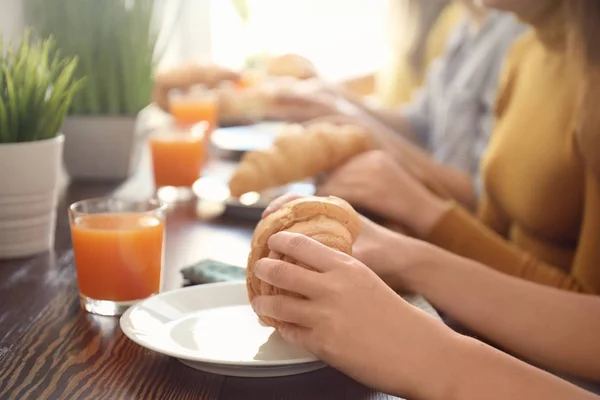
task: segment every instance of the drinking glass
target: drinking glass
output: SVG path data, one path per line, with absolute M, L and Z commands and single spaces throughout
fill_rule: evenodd
M 206 160 L 205 125 L 199 124 L 184 127 L 173 124 L 168 124 L 156 129 L 150 136 L 149 141 L 155 187 L 159 198 L 166 201 L 188 200 L 193 194 L 191 190 L 194 183 L 200 178 L 203 166 Z
M 82 308 L 91 313 L 114 316 L 120 315 L 130 306 L 137 302 L 161 291 L 165 228 L 165 207 L 159 200 L 131 201 L 110 198 L 96 198 L 76 202 L 69 207 L 69 217 L 81 304 Z
M 179 90 L 174 90 L 169 93 L 169 110 L 175 122 L 179 125 L 183 126 L 194 125 L 200 123 L 205 123 L 208 137 L 216 127 L 218 118 L 218 97 L 215 91 L 209 89 L 203 85 L 195 85 L 185 91 Z

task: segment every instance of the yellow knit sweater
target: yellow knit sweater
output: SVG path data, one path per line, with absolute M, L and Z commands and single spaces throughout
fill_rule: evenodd
M 600 293 L 600 183 L 587 168 L 580 155 L 575 129 L 576 72 L 565 52 L 564 18 L 560 4 L 534 23 L 534 29 L 515 44 L 508 57 L 498 102 L 496 127 L 482 166 L 485 192 L 478 211 L 478 219 L 455 205 L 439 222 L 428 237 L 429 242 L 458 254 L 481 262 L 502 272 L 546 285 L 571 290 Z

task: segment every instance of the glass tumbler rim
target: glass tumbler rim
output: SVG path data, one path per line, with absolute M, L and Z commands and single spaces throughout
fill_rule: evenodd
M 191 85 L 186 88 L 176 88 L 170 91 L 168 94 L 169 99 L 189 99 L 190 97 L 193 99 L 212 99 L 216 97 L 217 91 L 205 84 L 201 83 L 197 83 Z
M 155 198 L 143 199 L 142 200 L 126 199 L 108 196 L 93 197 L 77 201 L 71 204 L 68 209 L 70 214 L 75 215 L 89 215 L 108 214 L 123 213 L 146 214 L 154 214 L 158 212 L 163 212 L 167 209 L 167 204 L 159 199 Z M 85 205 L 102 204 L 102 202 L 109 204 L 112 202 L 117 202 L 121 204 L 136 205 L 145 204 L 149 206 L 148 209 L 142 210 L 133 209 L 125 210 L 112 210 L 108 209 L 99 211 L 95 210 L 90 211 L 83 209 L 78 209 Z
M 205 121 L 201 121 L 185 125 L 178 124 L 171 115 L 164 123 L 152 129 L 149 134 L 149 139 L 160 141 L 161 139 L 175 138 L 173 137 L 187 138 L 197 140 L 204 140 L 207 136 L 209 128 L 209 124 Z

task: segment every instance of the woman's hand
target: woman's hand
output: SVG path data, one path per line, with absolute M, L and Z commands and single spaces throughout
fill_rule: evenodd
M 290 257 L 314 269 L 313 271 L 280 260 L 262 259 L 257 262 L 255 273 L 260 279 L 277 287 L 302 295 L 303 299 L 283 295 L 271 296 L 258 296 L 251 305 L 258 314 L 268 316 L 284 322 L 279 331 L 284 339 L 307 349 L 324 361 L 367 385 L 389 393 L 417 396 L 428 390 L 427 369 L 434 365 L 439 366 L 440 360 L 435 360 L 441 352 L 452 351 L 452 337 L 443 325 L 407 303 L 364 265 L 350 256 L 327 247 L 303 235 L 281 232 L 271 237 L 268 243 L 271 250 Z
M 417 179 L 396 162 L 393 158 L 383 151 L 372 151 L 360 155 L 352 159 L 347 163 L 331 173 L 318 188 L 318 194 L 323 195 L 333 195 L 344 199 L 355 206 L 377 214 L 407 227 L 417 235 L 424 236 L 428 234 L 435 224 L 447 209 L 447 203 L 432 193 Z
M 167 70 L 159 73 L 155 78 L 153 93 L 153 101 L 161 108 L 165 111 L 168 111 L 169 105 L 169 91 L 176 89 L 184 90 L 194 85 L 203 84 L 210 88 L 214 88 L 220 83 L 224 81 L 237 81 L 241 78 L 237 72 L 216 64 L 209 63 L 199 64 L 194 64 L 190 63 L 185 65 Z
M 325 123 L 336 125 L 352 125 L 360 127 L 368 131 L 368 127 L 364 126 L 361 120 L 355 116 L 342 114 L 332 114 L 320 117 L 308 121 L 303 124 L 309 127 L 309 125 Z
M 337 115 L 339 112 L 337 101 L 335 97 L 325 93 L 315 92 L 292 91 L 288 90 L 273 93 L 270 103 L 270 107 L 273 115 L 285 120 L 292 120 L 298 122 L 304 122 L 330 115 Z
M 346 117 L 354 123 L 361 126 L 364 125 L 360 109 L 341 94 L 332 89 L 325 83 L 318 79 L 310 79 L 312 80 L 298 82 L 293 85 L 274 92 L 271 101 L 272 105 L 275 109 L 290 110 L 296 110 L 298 112 L 311 117 L 303 120 L 309 124 L 316 122 L 315 119 L 322 119 L 327 122 L 338 123 L 335 120 L 340 117 Z
M 412 290 L 409 279 L 411 272 L 420 267 L 427 245 L 422 242 L 397 233 L 383 227 L 360 215 L 361 221 L 361 231 L 353 247 L 353 256 L 366 265 L 394 290 Z M 264 211 L 263 218 L 273 213 L 287 203 L 304 196 L 296 194 L 287 194 L 274 200 Z

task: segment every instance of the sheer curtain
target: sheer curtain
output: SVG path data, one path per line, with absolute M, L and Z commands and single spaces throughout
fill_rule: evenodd
M 384 32 L 388 0 L 248 0 L 250 15 L 249 23 L 244 26 L 230 0 L 169 0 L 170 10 L 165 10 L 165 18 L 171 18 L 170 24 L 176 28 L 163 64 L 169 65 L 191 59 L 210 58 L 216 62 L 233 67 L 240 67 L 247 56 L 259 53 L 274 55 L 289 52 L 301 54 L 312 60 L 323 76 L 333 79 L 339 79 L 371 72 L 379 68 L 383 62 L 385 49 Z M 176 19 L 170 13 L 181 6 L 180 14 Z
M 207 58 L 211 56 L 210 36 L 210 0 L 155 0 L 161 24 L 161 31 L 157 45 L 158 69 L 171 67 L 195 59 Z
M 22 35 L 25 23 L 24 25 L 22 0 L 0 0 L 0 35 L 7 41 L 17 41 Z

